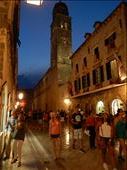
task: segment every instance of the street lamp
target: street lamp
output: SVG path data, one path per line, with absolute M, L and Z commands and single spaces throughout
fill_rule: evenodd
M 71 102 L 72 101 L 68 98 L 66 98 L 65 97 L 64 102 L 67 106 L 70 106 Z
M 67 108 L 67 112 L 69 113 L 69 108 L 71 104 L 71 100 L 69 98 L 65 98 L 64 101 L 65 104 Z
M 18 99 L 22 100 L 24 96 L 24 95 L 21 91 L 18 95 Z
M 26 0 L 26 3 L 29 4 L 40 6 L 41 4 L 42 6 L 43 0 Z
M 65 98 L 64 101 L 65 104 L 67 108 L 67 123 L 69 126 L 69 134 L 70 132 L 70 123 L 69 125 L 70 119 L 70 114 L 69 116 L 70 112 L 69 114 L 70 110 L 69 112 L 70 108 L 69 108 L 71 104 L 71 100 L 69 98 Z
M 16 109 L 20 106 L 20 102 L 18 100 L 15 105 L 15 109 Z

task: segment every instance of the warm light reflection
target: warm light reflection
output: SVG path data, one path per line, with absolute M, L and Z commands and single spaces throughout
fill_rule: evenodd
M 43 0 L 26 0 L 26 2 L 29 4 L 36 5 L 40 6 L 41 4 L 42 6 Z
M 127 77 L 126 75 L 122 75 L 121 77 L 121 81 L 124 81 Z
M 69 145 L 70 141 L 70 135 L 68 130 L 66 128 L 65 133 L 65 144 L 68 145 Z

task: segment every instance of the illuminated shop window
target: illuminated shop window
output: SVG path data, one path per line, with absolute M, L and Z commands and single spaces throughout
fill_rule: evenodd
M 96 113 L 99 114 L 104 112 L 104 103 L 101 101 L 99 101 L 96 106 Z
M 123 102 L 119 99 L 114 99 L 112 103 L 112 115 L 118 114 L 117 113 L 118 108 L 119 109 L 123 109 L 124 110 Z

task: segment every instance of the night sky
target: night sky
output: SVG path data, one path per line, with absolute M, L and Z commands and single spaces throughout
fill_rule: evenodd
M 52 11 L 54 6 L 57 1 L 49 0 L 51 1 L 44 0 L 43 5 L 40 7 L 26 4 L 23 0 L 21 4 L 20 23 L 20 35 L 19 37 L 21 41 L 21 45 L 19 49 L 19 84 L 21 88 L 31 88 L 35 86 L 42 76 L 50 66 L 50 27 L 52 20 Z M 64 1 L 68 7 L 69 13 L 72 19 L 72 47 L 73 53 L 84 41 L 84 36 L 86 32 L 93 32 L 93 26 L 96 21 L 102 21 L 117 7 L 121 0 L 102 0 L 96 1 L 88 0 L 90 1 L 82 0 L 72 0 L 70 1 Z

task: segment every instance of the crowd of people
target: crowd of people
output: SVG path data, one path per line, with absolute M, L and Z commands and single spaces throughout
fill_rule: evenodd
M 65 124 L 71 125 L 72 139 L 72 149 L 78 149 L 84 153 L 86 152 L 83 139 L 87 133 L 89 140 L 89 148 L 92 150 L 99 149 L 101 154 L 103 169 L 108 170 L 109 168 L 109 162 L 113 170 L 117 170 L 116 163 L 116 154 L 119 160 L 123 161 L 125 166 L 123 170 L 127 170 L 127 116 L 126 112 L 119 108 L 117 114 L 113 116 L 112 114 L 105 112 L 99 115 L 89 112 L 89 114 L 85 114 L 85 113 L 80 107 L 75 107 L 72 113 L 67 113 L 63 110 L 59 110 L 56 112 L 52 111 L 48 112 L 43 112 L 39 111 L 37 115 L 29 113 L 26 117 L 22 110 L 18 110 L 12 111 L 7 123 L 5 130 L 7 135 L 6 140 L 6 145 L 4 149 L 3 156 L 3 161 L 10 157 L 12 164 L 16 162 L 18 167 L 22 166 L 21 165 L 21 159 L 22 147 L 25 136 L 26 130 L 26 119 L 30 124 L 31 120 L 37 120 L 42 125 L 42 129 L 46 128 L 49 132 L 49 136 L 53 144 L 54 157 L 55 161 L 61 157 L 62 144 L 61 140 L 62 132 L 62 127 L 63 129 Z M 119 147 L 117 155 L 116 153 L 116 145 L 120 146 Z M 10 145 L 10 150 L 9 148 Z
M 96 115 L 91 112 L 90 111 L 89 115 L 85 115 L 83 111 L 80 108 L 76 107 L 74 111 L 70 117 L 69 123 L 72 125 L 72 136 L 73 140 L 72 147 L 74 149 L 81 149 L 79 150 L 85 153 L 85 149 L 83 141 L 84 132 L 88 131 L 87 132 L 88 137 L 89 135 L 89 148 L 93 150 L 96 149 L 100 149 L 102 161 L 103 168 L 106 170 L 110 169 L 109 168 L 109 162 L 113 170 L 117 170 L 116 157 L 117 154 L 118 155 L 118 159 L 125 162 L 124 166 L 124 170 L 126 170 L 127 168 L 127 116 L 126 112 L 121 109 L 118 109 L 118 111 L 116 115 L 112 115 L 106 112 L 100 115 Z M 51 112 L 50 115 L 51 118 L 49 122 L 49 131 L 51 138 L 53 142 L 53 146 L 56 160 L 60 155 L 60 148 L 61 148 L 60 144 L 61 144 L 60 140 L 61 132 L 61 124 L 63 120 L 62 118 L 61 120 L 61 116 L 59 113 Z M 116 145 L 118 145 L 118 153 L 116 154 Z M 57 158 L 57 150 L 59 154 Z
M 119 108 L 117 114 L 113 116 L 113 115 L 107 112 L 103 112 L 103 113 L 98 115 L 91 112 L 88 113 L 90 114 L 85 114 L 81 108 L 77 107 L 76 106 L 72 113 L 68 115 L 64 110 L 60 110 L 56 112 L 52 112 L 52 111 L 43 115 L 43 120 L 49 122 L 49 133 L 51 138 L 53 142 L 54 154 L 55 159 L 59 159 L 62 146 L 61 148 L 61 129 L 63 126 L 63 122 L 70 122 L 68 123 L 72 125 L 72 137 L 73 141 L 72 146 L 73 149 L 81 149 L 79 150 L 85 153 L 85 149 L 83 141 L 83 137 L 86 132 L 89 137 L 89 148 L 92 150 L 96 149 L 100 149 L 102 161 L 103 169 L 108 170 L 108 168 L 109 161 L 113 170 L 117 170 L 116 163 L 116 153 L 115 149 L 117 144 L 119 149 L 118 153 L 118 159 L 125 162 L 125 170 L 127 169 L 127 120 L 127 116 L 126 112 Z
M 82 141 L 84 133 L 85 132 L 87 131 L 87 135 L 89 136 L 89 148 L 93 150 L 94 149 L 98 148 L 101 152 L 102 164 L 104 169 L 106 170 L 110 169 L 108 167 L 108 165 L 110 161 L 113 170 L 117 170 L 116 163 L 116 155 L 115 150 L 116 144 L 119 144 L 118 159 L 122 160 L 120 161 L 125 161 L 125 165 L 124 170 L 126 170 L 127 168 L 127 120 L 127 116 L 126 112 L 121 109 L 118 109 L 118 113 L 114 116 L 106 112 L 102 113 L 104 114 L 98 115 L 94 114 L 91 112 L 87 115 L 83 115 L 81 111 L 78 107 L 72 115 L 71 121 L 73 129 L 73 148 L 75 148 L 75 142 L 78 140 L 81 144 L 80 150 L 85 151 L 82 147 Z
M 5 140 L 3 149 L 2 154 L 2 160 L 10 159 L 10 163 L 12 164 L 17 162 L 17 167 L 20 167 L 21 165 L 22 152 L 22 148 L 25 137 L 26 132 L 26 128 L 25 115 L 23 110 L 21 109 L 15 109 L 17 110 L 10 111 L 10 114 L 6 124 L 4 134 Z

